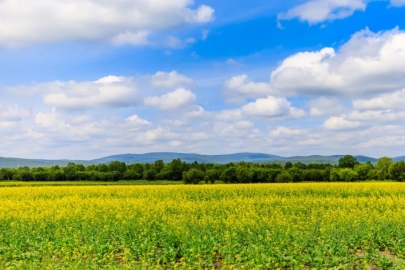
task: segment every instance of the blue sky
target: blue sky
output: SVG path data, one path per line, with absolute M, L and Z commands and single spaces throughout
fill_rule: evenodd
M 217 154 L 240 152 L 265 152 L 284 156 L 320 154 L 362 154 L 376 157 L 404 155 L 405 137 L 405 0 L 353 0 L 265 1 L 159 0 L 106 1 L 90 0 L 74 1 L 38 0 L 28 4 L 20 0 L 5 0 L 0 3 L 0 136 L 2 140 L 0 155 L 30 158 L 53 158 L 90 159 L 112 154 L 166 151 Z

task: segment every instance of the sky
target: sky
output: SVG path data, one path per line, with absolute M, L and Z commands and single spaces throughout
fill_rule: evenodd
M 405 0 L 237 0 L 107 0 L 38 0 L 34 1 L 2 0 L 0 6 L 0 156 L 9 157 L 55 159 L 91 159 L 123 153 L 172 152 L 211 154 L 222 154 L 242 152 L 258 152 L 285 156 L 350 154 L 376 157 L 405 155 Z

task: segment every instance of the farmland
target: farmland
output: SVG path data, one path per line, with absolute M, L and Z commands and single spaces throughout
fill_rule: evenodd
M 53 269 L 101 269 L 145 269 L 149 268 L 164 269 L 305 269 L 309 268 L 362 269 L 403 269 L 405 265 L 405 183 L 318 183 L 284 184 L 169 186 L 133 186 L 129 185 L 87 186 L 17 186 L 0 188 L 0 269 L 41 269 L 49 267 Z

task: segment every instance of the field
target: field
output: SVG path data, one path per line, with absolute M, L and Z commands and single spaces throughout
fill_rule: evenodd
M 405 183 L 342 183 L 314 184 L 291 184 L 168 186 L 66 186 L 0 187 L 0 269 L 173 269 L 395 269 L 405 269 Z

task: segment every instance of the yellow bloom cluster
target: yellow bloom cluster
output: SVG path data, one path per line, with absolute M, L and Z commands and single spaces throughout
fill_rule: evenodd
M 105 268 L 150 269 L 306 269 L 310 268 L 361 269 L 377 268 L 404 269 L 405 249 L 405 183 L 334 183 L 314 184 L 285 184 L 182 186 L 85 186 L 47 187 L 22 187 L 0 188 L 0 269 L 67 269 Z

